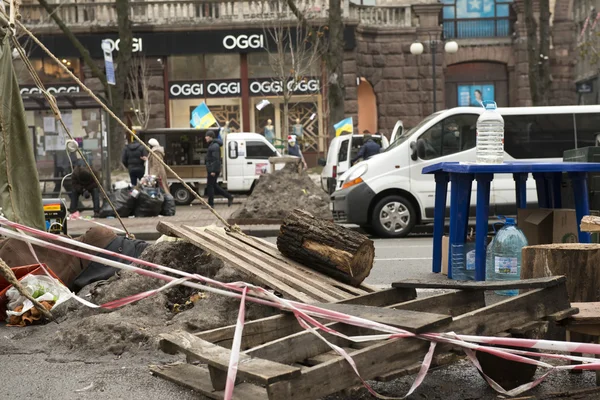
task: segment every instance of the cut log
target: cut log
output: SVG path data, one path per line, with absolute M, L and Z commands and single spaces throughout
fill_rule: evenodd
M 282 254 L 306 266 L 328 275 L 342 282 L 357 286 L 368 276 L 373 264 L 375 252 L 373 241 L 369 240 L 366 236 L 335 224 L 331 222 L 315 218 L 310 214 L 301 210 L 295 210 L 283 221 L 277 241 L 277 247 Z
M 600 263 L 600 245 L 596 244 L 558 244 L 540 245 L 524 247 L 522 251 L 522 260 L 521 279 L 538 278 L 555 275 L 564 275 L 566 279 L 567 291 L 571 302 L 593 302 L 600 301 L 600 271 L 598 267 Z
M 580 228 L 581 232 L 600 232 L 600 217 L 596 216 L 584 216 L 581 221 Z

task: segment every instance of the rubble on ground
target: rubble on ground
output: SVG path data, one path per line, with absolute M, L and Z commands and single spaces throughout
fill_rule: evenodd
M 293 165 L 289 164 L 284 168 L 269 174 L 265 174 L 260 177 L 252 193 L 242 207 L 231 216 L 232 219 L 274 219 L 283 220 L 293 209 L 301 209 L 319 218 L 331 219 L 331 213 L 329 209 L 329 196 L 320 187 L 315 184 L 306 171 L 298 173 Z
M 52 351 L 75 351 L 91 357 L 109 354 L 120 355 L 124 353 L 155 352 L 158 334 L 178 329 L 194 332 L 234 324 L 237 319 L 240 302 L 236 299 L 204 292 L 184 286 L 176 286 L 148 298 L 115 310 L 91 309 L 71 298 L 54 312 L 58 324 L 52 323 L 15 330 L 12 339 L 28 338 L 44 349 Z M 225 282 L 248 281 L 247 277 L 193 245 L 182 241 L 169 241 L 150 245 L 142 255 L 142 259 L 191 273 L 196 273 Z M 80 291 L 79 296 L 97 305 L 164 286 L 164 281 L 140 275 L 134 272 L 122 271 L 107 281 L 92 283 Z M 274 315 L 277 311 L 269 307 L 248 303 L 246 307 L 246 316 L 248 320 Z

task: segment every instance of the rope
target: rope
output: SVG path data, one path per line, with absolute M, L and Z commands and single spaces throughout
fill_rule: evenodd
M 81 87 L 83 91 L 87 93 L 91 97 L 128 133 L 147 150 L 150 154 L 155 155 L 154 151 L 142 140 L 117 116 L 76 76 L 47 48 L 43 44 L 40 40 L 17 19 L 16 24 L 21 29 L 52 59 Z M 237 232 L 243 234 L 237 225 L 232 226 L 218 213 L 194 190 L 159 157 L 155 157 L 165 169 L 175 176 L 178 181 L 218 219 L 228 230 Z
M 11 35 L 11 40 L 16 48 L 28 71 L 32 77 L 36 86 L 38 87 L 45 97 L 55 117 L 59 122 L 71 140 L 75 141 L 74 137 L 66 125 L 63 119 L 60 111 L 57 105 L 55 97 L 51 94 L 47 92 L 44 85 L 41 81 L 35 69 L 32 65 L 24 50 L 14 35 Z M 127 229 L 123 221 L 102 185 L 79 147 L 77 147 L 76 150 L 80 157 L 82 159 L 89 170 L 95 182 L 105 198 L 113 210 L 127 236 L 132 238 L 133 236 Z M 73 166 L 71 162 L 71 168 L 73 172 Z

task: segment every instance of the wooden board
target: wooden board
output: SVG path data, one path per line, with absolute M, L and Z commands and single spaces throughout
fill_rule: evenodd
M 581 221 L 580 228 L 581 232 L 600 232 L 600 217 L 596 216 L 584 216 Z
M 240 235 L 228 235 L 223 228 L 212 227 L 198 228 L 180 226 L 160 221 L 157 228 L 161 233 L 185 239 L 216 256 L 246 274 L 252 283 L 266 286 L 282 294 L 286 298 L 301 301 L 306 303 L 325 302 L 333 302 L 354 297 L 372 292 L 372 288 L 362 287 L 353 288 L 349 285 L 342 284 L 333 279 L 286 259 L 282 262 L 281 257 L 274 257 L 273 254 L 278 251 L 246 236 Z
M 385 308 L 359 305 L 343 304 L 318 304 L 319 307 L 330 310 L 366 319 L 403 329 L 413 333 L 420 333 L 427 332 L 448 324 L 452 321 L 452 316 L 407 310 Z
M 184 353 L 189 358 L 201 361 L 219 370 L 227 371 L 231 354 L 230 350 L 223 348 L 199 338 L 187 332 L 181 331 L 160 335 L 160 346 L 171 354 L 175 350 Z M 294 378 L 300 375 L 300 369 L 268 360 L 264 359 L 254 358 L 241 354 L 238 369 L 238 377 L 241 379 L 249 379 L 263 384 L 267 384 L 282 380 Z
M 196 366 L 189 364 L 174 364 L 176 365 L 155 366 L 150 366 L 151 373 L 164 379 L 195 391 L 199 392 L 212 399 L 224 399 L 224 391 L 215 391 L 212 386 L 209 371 L 205 366 Z M 266 389 L 260 386 L 248 383 L 239 383 L 235 388 L 232 399 L 237 400 L 264 400 L 267 396 Z
M 569 320 L 569 324 L 600 324 L 600 302 L 579 302 L 575 303 L 571 303 L 571 305 L 579 310 L 579 313 L 572 315 Z
M 542 278 L 526 279 L 515 281 L 459 281 L 451 280 L 436 282 L 429 282 L 425 280 L 415 279 L 413 280 L 409 279 L 398 282 L 392 283 L 392 287 L 407 288 L 451 289 L 470 290 L 491 290 L 514 289 L 530 289 L 550 287 L 563 283 L 567 279 L 563 276 L 551 276 Z

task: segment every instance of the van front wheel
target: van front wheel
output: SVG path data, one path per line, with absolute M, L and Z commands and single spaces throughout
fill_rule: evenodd
M 392 195 L 384 198 L 378 202 L 373 211 L 371 225 L 377 236 L 388 238 L 399 238 L 407 236 L 416 224 L 416 213 L 414 207 L 411 202 L 402 196 L 396 195 Z
M 187 205 L 191 204 L 194 199 L 194 197 L 183 185 L 179 184 L 174 184 L 170 187 L 170 191 L 177 205 Z

